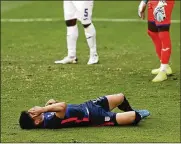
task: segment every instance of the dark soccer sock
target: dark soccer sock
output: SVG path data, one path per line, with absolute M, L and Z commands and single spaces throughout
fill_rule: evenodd
M 124 111 L 125 112 L 129 111 L 133 111 L 133 110 L 125 96 L 124 95 L 124 100 L 123 101 L 118 107 L 119 109 Z
M 135 119 L 132 124 L 135 125 L 137 125 L 140 121 L 142 119 L 140 114 L 139 113 L 135 111 L 136 117 L 135 115 Z

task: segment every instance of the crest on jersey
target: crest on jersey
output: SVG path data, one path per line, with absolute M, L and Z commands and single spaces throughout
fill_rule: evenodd
M 110 121 L 110 117 L 106 116 L 108 117 L 105 117 L 105 121 Z

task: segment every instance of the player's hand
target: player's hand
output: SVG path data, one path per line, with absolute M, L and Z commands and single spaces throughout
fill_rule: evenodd
M 166 17 L 165 10 L 165 6 L 168 4 L 164 1 L 159 1 L 159 2 L 155 9 L 154 10 L 153 14 L 156 21 L 157 20 L 159 22 L 165 21 L 164 20 Z
M 38 106 L 36 106 L 27 111 L 33 116 L 31 117 L 34 117 L 39 116 L 42 112 L 43 114 L 43 108 Z
M 138 8 L 138 15 L 141 19 L 145 19 L 145 12 L 147 4 L 143 1 L 141 1 Z
M 50 105 L 58 102 L 53 99 L 50 99 L 45 105 L 45 106 Z

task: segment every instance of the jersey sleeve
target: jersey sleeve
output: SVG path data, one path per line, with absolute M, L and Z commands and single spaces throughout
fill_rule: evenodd
M 47 113 L 49 114 L 45 114 L 44 117 L 44 128 L 50 129 L 54 129 L 61 128 L 61 119 L 56 116 L 55 113 Z

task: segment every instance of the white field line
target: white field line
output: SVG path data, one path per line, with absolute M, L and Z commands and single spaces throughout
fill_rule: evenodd
M 34 22 L 51 22 L 64 21 L 63 19 L 57 18 L 27 18 L 21 19 L 11 18 L 13 19 L 9 18 L 11 19 L 1 19 L 1 22 L 7 22 L 11 23 L 16 22 L 21 23 L 25 22 L 23 23 Z M 93 21 L 100 22 L 146 22 L 146 20 L 134 19 L 119 19 L 103 18 L 94 18 Z M 180 23 L 180 20 L 172 20 L 172 23 Z

